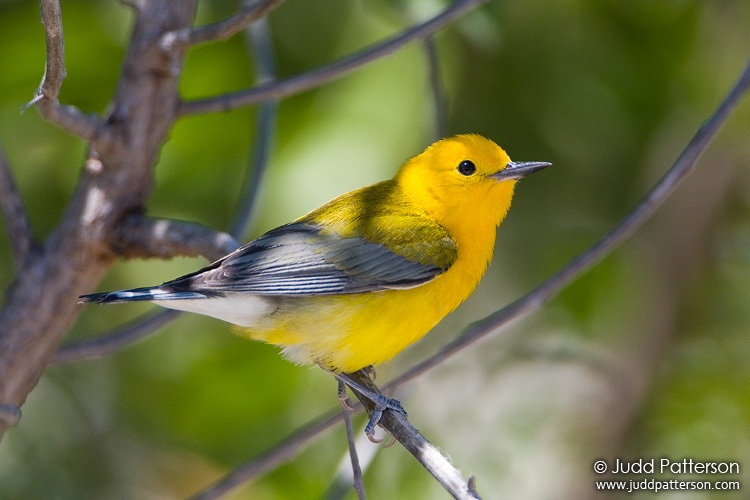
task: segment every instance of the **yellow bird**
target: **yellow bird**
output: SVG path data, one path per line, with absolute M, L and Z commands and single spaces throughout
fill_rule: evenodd
M 82 296 L 83 301 L 102 303 L 148 301 L 169 308 L 212 316 L 242 327 L 241 335 L 280 346 L 285 357 L 299 364 L 317 364 L 335 373 L 348 373 L 387 361 L 409 345 L 417 341 L 473 292 L 492 258 L 497 228 L 508 212 L 517 180 L 551 165 L 545 162 L 511 162 L 506 152 L 489 139 L 471 134 L 442 139 L 402 165 L 394 178 L 341 195 L 295 221 L 272 230 L 203 269 L 157 286 Z

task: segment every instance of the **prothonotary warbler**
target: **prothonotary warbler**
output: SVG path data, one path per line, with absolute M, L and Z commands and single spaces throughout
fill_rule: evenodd
M 348 373 L 386 361 L 422 337 L 472 293 L 491 260 L 497 228 L 507 214 L 518 179 L 551 165 L 545 162 L 511 162 L 504 150 L 490 140 L 470 133 L 440 140 L 406 162 L 392 179 L 346 193 L 290 223 L 274 229 L 205 268 L 157 286 L 82 296 L 83 301 L 102 303 L 149 301 L 164 307 L 216 317 L 239 326 L 245 336 L 280 346 L 286 358 L 300 364 L 317 364 L 330 371 Z

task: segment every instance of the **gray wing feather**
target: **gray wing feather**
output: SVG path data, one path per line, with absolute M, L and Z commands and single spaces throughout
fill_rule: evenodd
M 325 237 L 318 226 L 297 222 L 274 229 L 219 261 L 197 272 L 166 283 L 160 288 L 178 291 L 194 291 L 209 294 L 221 294 L 229 292 L 240 292 L 280 296 L 344 294 L 390 289 L 411 288 L 430 281 L 446 270 L 435 265 L 427 265 L 407 259 L 382 245 L 357 238 Z

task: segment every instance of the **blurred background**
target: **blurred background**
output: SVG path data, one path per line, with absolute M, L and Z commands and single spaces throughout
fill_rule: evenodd
M 740 492 L 660 492 L 657 498 L 746 499 L 750 478 L 750 102 L 746 97 L 699 162 L 700 166 L 651 221 L 621 247 L 544 308 L 439 367 L 397 392 L 415 426 L 449 455 L 464 475 L 476 474 L 478 490 L 490 499 L 597 498 L 593 462 L 660 458 L 740 462 L 741 474 L 714 476 L 637 475 L 633 477 L 742 481 Z M 495 0 L 439 31 L 435 39 L 448 105 L 446 133 L 476 132 L 494 139 L 516 160 L 551 161 L 555 167 L 520 183 L 510 216 L 500 230 L 494 262 L 476 293 L 429 335 L 377 372 L 383 383 L 455 338 L 471 322 L 483 318 L 539 284 L 617 223 L 662 175 L 737 78 L 750 56 L 750 1 L 588 0 L 517 2 Z M 8 431 L 0 448 L 0 499 L 183 498 L 200 491 L 239 464 L 263 453 L 303 424 L 338 406 L 333 379 L 318 369 L 293 366 L 279 357 L 276 348 L 236 338 L 227 323 L 185 314 L 149 338 L 104 359 L 50 367 L 25 404 L 20 425 Z M 438 132 L 424 44 L 414 43 L 343 78 L 281 102 L 270 165 L 245 242 L 345 191 L 391 177 L 401 163 L 434 140 Z M 0 1 L 0 143 L 13 167 L 38 237 L 43 239 L 56 224 L 77 180 L 86 145 L 42 120 L 34 108 L 19 114 L 43 77 L 45 48 L 37 1 Z M 191 220 L 225 231 L 232 219 L 254 145 L 255 108 L 181 119 L 161 152 L 148 208 L 150 215 Z M 303 73 L 376 42 L 440 11 L 448 3 L 436 0 L 402 1 L 288 0 L 269 16 L 280 77 Z M 115 89 L 132 22 L 132 12 L 118 1 L 63 2 L 68 77 L 60 99 L 89 112 L 103 113 Z M 229 499 L 324 498 L 347 451 L 341 425 L 323 435 L 294 460 L 238 489 Z M 255 70 L 246 41 L 237 35 L 229 41 L 197 47 L 189 53 L 181 88 L 185 100 L 251 87 Z M 364 478 L 370 498 L 447 498 L 446 492 L 398 445 L 388 448 L 363 446 L 363 454 L 373 453 Z M 200 259 L 119 262 L 96 291 L 156 284 L 204 265 Z M 86 308 L 68 341 L 98 336 L 151 310 L 145 304 Z M 237 1 L 201 2 L 197 25 L 232 14 Z M 5 232 L 0 231 L 0 291 L 12 283 L 14 273 Z

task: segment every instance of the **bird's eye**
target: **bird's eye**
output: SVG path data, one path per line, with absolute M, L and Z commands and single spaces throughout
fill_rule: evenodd
M 470 176 L 476 172 L 476 166 L 472 161 L 468 160 L 462 160 L 458 166 L 457 169 L 459 173 L 465 176 Z

